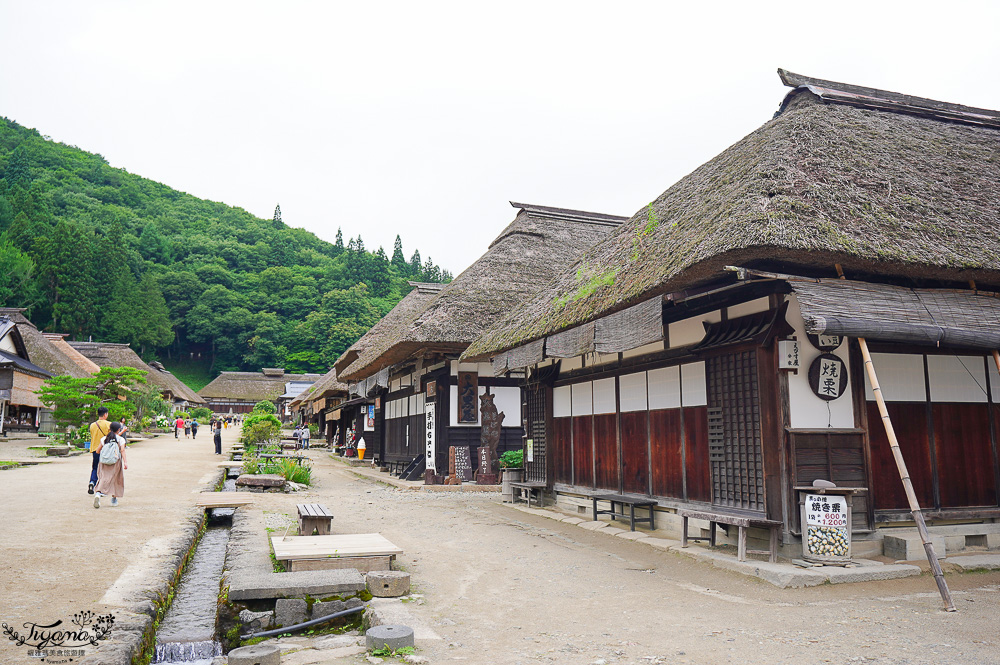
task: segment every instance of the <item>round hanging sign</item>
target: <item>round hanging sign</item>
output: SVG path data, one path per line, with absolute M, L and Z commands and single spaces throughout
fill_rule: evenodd
M 828 352 L 833 351 L 840 347 L 843 341 L 843 336 L 833 335 L 817 335 L 807 333 L 807 337 L 812 345 L 817 349 L 821 351 Z
M 846 390 L 848 382 L 847 368 L 843 360 L 834 354 L 823 353 L 814 360 L 810 366 L 808 374 L 809 383 L 814 393 L 820 398 L 827 401 L 834 400 L 843 395 Z

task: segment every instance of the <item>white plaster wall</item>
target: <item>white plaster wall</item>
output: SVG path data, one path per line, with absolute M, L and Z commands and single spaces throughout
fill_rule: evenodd
M 705 335 L 704 322 L 715 323 L 721 321 L 721 309 L 699 316 L 668 324 L 669 347 L 675 348 L 692 345 L 701 341 Z
M 658 352 L 663 350 L 663 346 L 662 342 L 656 342 L 623 352 L 623 359 L 641 356 L 646 354 Z
M 706 370 L 704 361 L 680 365 L 682 405 L 686 407 L 701 406 L 707 405 L 707 393 Z
M 983 403 L 988 401 L 986 382 L 986 372 L 983 356 L 928 355 L 927 360 L 931 400 L 937 402 Z
M 852 391 L 850 379 L 845 393 L 835 400 L 829 401 L 822 400 L 813 393 L 808 380 L 808 371 L 811 364 L 822 352 L 814 347 L 807 339 L 801 314 L 796 298 L 793 293 L 790 297 L 786 320 L 794 329 L 799 346 L 800 367 L 797 374 L 788 371 L 790 420 L 792 428 L 853 428 L 855 424 Z M 843 360 L 846 369 L 850 370 L 848 342 L 845 338 L 840 347 L 832 353 Z
M 494 394 L 494 402 L 498 412 L 504 412 L 505 416 L 503 423 L 503 427 L 517 427 L 521 425 L 521 406 L 520 387 L 493 387 L 490 392 Z M 476 414 L 477 421 L 473 423 L 458 423 L 458 386 L 449 386 L 450 394 L 449 422 L 452 427 L 478 427 L 480 415 L 478 404 Z M 486 394 L 486 386 L 479 385 L 478 395 Z
M 880 385 L 883 398 L 886 402 L 926 402 L 926 387 L 924 374 L 923 355 L 913 354 L 898 354 L 872 353 L 871 358 Z M 875 401 L 874 395 L 866 371 L 865 375 L 866 397 L 867 401 Z
M 582 356 L 578 356 L 574 357 L 561 359 L 560 368 L 560 374 L 564 374 L 583 367 L 583 363 Z
M 553 389 L 553 417 L 567 417 L 571 416 L 571 386 L 560 386 Z
M 727 315 L 729 319 L 733 319 L 752 314 L 766 311 L 770 308 L 769 303 L 769 298 L 765 297 L 738 304 L 727 308 Z
M 593 412 L 596 414 L 607 414 L 616 412 L 615 383 L 615 378 L 607 378 L 593 381 Z
M 585 382 L 571 385 L 572 407 L 572 416 L 579 416 L 592 415 L 593 411 L 593 403 L 592 382 Z
M 5 335 L 0 341 L 0 349 L 14 355 L 18 355 L 17 352 L 16 347 L 10 335 Z
M 637 373 L 624 375 L 619 378 L 619 387 L 621 411 L 624 412 L 645 411 L 647 408 L 647 376 L 645 371 Z
M 680 370 L 678 365 L 654 370 L 650 370 L 647 374 L 648 378 L 649 409 L 653 410 L 671 408 L 679 408 L 681 404 L 680 381 Z

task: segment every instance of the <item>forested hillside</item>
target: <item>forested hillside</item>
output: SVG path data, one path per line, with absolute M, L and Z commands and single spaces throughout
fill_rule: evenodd
M 407 260 L 398 235 L 391 259 L 383 249 L 367 252 L 360 236 L 345 243 L 339 230 L 334 244 L 283 223 L 278 207 L 273 219 L 260 219 L 239 208 L 197 198 L 108 165 L 102 156 L 55 142 L 4 117 L 0 119 L 0 300 L 7 307 L 27 307 L 30 319 L 43 330 L 70 334 L 72 338 L 129 343 L 147 359 L 187 360 L 201 356 L 213 371 L 281 366 L 293 372 L 326 372 L 335 359 L 409 291 L 407 280 L 448 281 L 451 276 L 415 251 Z M 329 215 L 336 217 L 336 202 L 331 202 Z

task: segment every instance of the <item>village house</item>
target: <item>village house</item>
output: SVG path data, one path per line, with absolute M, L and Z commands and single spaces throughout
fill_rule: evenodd
M 924 517 L 949 551 L 969 546 L 1000 547 L 997 440 L 1000 430 L 1000 241 L 1000 113 L 779 72 L 790 91 L 771 120 L 675 184 L 586 252 L 551 284 L 512 309 L 464 352 L 460 363 L 491 362 L 495 377 L 527 374 L 521 383 L 527 408 L 526 479 L 542 484 L 564 508 L 590 513 L 595 492 L 653 502 L 657 527 L 680 532 L 683 512 L 753 519 L 752 541 L 779 537 L 783 555 L 802 555 L 799 491 L 819 479 L 857 489 L 851 528 L 856 553 L 879 553 L 888 533 L 910 534 L 914 523 L 862 355 L 867 348 Z
M 251 412 L 256 403 L 262 401 L 272 401 L 277 408 L 277 415 L 286 422 L 292 414 L 289 408 L 291 401 L 322 377 L 318 374 L 287 374 L 283 368 L 263 368 L 261 372 L 222 372 L 198 392 L 199 396 L 213 412 L 220 414 L 243 414 Z
M 0 315 L 0 433 L 6 434 L 12 432 L 38 432 L 43 412 L 47 413 L 36 392 L 52 374 L 30 360 L 30 355 L 21 328 L 11 315 Z
M 160 362 L 145 363 L 127 343 L 88 342 L 68 341 L 70 347 L 99 367 L 130 367 L 148 372 L 145 376 L 148 384 L 158 388 L 162 398 L 170 404 L 174 410 L 184 410 L 205 405 L 205 400 L 171 373 Z
M 338 381 L 335 368 L 326 373 L 317 382 L 298 395 L 289 405 L 293 415 L 293 422 L 304 425 L 316 424 L 319 428 L 319 433 L 328 443 L 332 443 L 340 418 L 340 412 L 339 405 L 346 400 L 348 393 L 348 386 Z
M 424 477 L 425 466 L 433 483 L 449 473 L 449 448 L 467 448 L 475 469 L 482 437 L 483 409 L 487 408 L 496 428 L 497 452 L 521 448 L 523 435 L 519 378 L 512 376 L 495 376 L 489 362 L 459 363 L 459 355 L 485 328 L 501 319 L 527 297 L 545 285 L 560 270 L 572 263 L 584 250 L 624 221 L 624 217 L 516 203 L 510 204 L 518 210 L 514 221 L 491 243 L 486 253 L 447 285 L 420 284 L 334 364 L 340 381 L 349 382 L 352 398 L 340 406 L 342 416 L 353 422 L 355 437 L 365 437 L 367 454 L 385 463 L 415 463 L 408 478 Z M 487 476 L 495 475 L 496 468 L 479 470 Z

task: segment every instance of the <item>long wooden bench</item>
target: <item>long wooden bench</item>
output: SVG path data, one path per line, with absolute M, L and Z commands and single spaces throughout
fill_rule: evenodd
M 537 498 L 539 507 L 544 507 L 544 492 L 546 488 L 546 483 L 538 481 L 520 481 L 518 482 L 509 482 L 512 489 L 512 501 L 515 505 L 519 500 L 525 499 L 530 509 L 533 495 L 537 492 Z
M 688 540 L 698 541 L 708 540 L 711 546 L 716 546 L 716 524 L 724 524 L 738 527 L 738 561 L 746 561 L 746 554 L 768 554 L 770 563 L 777 562 L 777 554 L 779 534 L 781 522 L 758 517 L 711 511 L 702 511 L 681 509 L 676 512 L 682 517 L 682 533 L 681 548 L 688 547 Z M 769 545 L 769 550 L 748 550 L 746 531 L 750 527 L 770 529 Z M 709 537 L 688 536 L 689 522 L 692 518 L 710 522 Z
M 629 519 L 631 531 L 635 531 L 635 522 L 647 522 L 651 529 L 655 529 L 654 514 L 657 501 L 643 497 L 620 494 L 595 494 L 590 497 L 593 503 L 593 521 L 597 520 L 599 515 L 606 514 L 610 515 L 613 522 L 616 518 Z M 643 518 L 635 516 L 635 507 L 646 508 L 649 516 Z M 610 510 L 598 510 L 598 501 L 606 501 L 610 503 Z M 629 506 L 629 513 L 625 514 L 624 510 L 625 506 Z M 616 505 L 621 507 L 616 511 Z
M 297 509 L 299 521 L 299 536 L 306 536 L 312 535 L 315 529 L 318 535 L 331 535 L 333 515 L 323 504 L 314 503 L 312 504 L 297 504 Z

